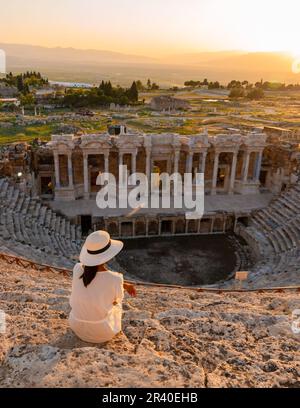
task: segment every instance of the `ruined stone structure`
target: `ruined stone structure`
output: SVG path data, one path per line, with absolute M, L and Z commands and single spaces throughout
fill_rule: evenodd
M 17 95 L 18 91 L 16 87 L 13 87 L 3 83 L 0 83 L 0 97 L 6 98 L 15 97 L 13 96 Z
M 82 200 L 82 207 L 75 211 L 70 218 L 75 222 L 82 225 L 84 230 L 99 228 L 105 228 L 114 236 L 124 237 L 169 235 L 176 234 L 191 234 L 223 233 L 233 229 L 237 218 L 234 210 L 226 214 L 222 211 L 212 214 L 206 214 L 206 217 L 198 221 L 186 221 L 183 211 L 170 210 L 168 214 L 158 212 L 154 214 L 145 212 L 131 217 L 130 222 L 125 213 L 120 213 L 116 216 L 111 212 L 98 212 L 85 207 L 85 203 L 95 202 L 96 194 L 100 188 L 96 183 L 99 172 L 110 172 L 118 179 L 119 165 L 127 164 L 128 174 L 138 172 L 146 174 L 149 180 L 154 171 L 171 174 L 179 172 L 182 176 L 186 173 L 204 173 L 205 193 L 210 196 L 221 195 L 242 195 L 259 193 L 261 169 L 264 149 L 266 145 L 266 136 L 261 132 L 216 135 L 211 137 L 206 133 L 188 136 L 181 136 L 177 134 L 140 134 L 127 131 L 118 135 L 96 134 L 80 136 L 68 135 L 53 135 L 46 148 L 37 154 L 38 192 L 45 192 L 49 182 L 53 187 L 54 201 L 60 203 L 59 210 L 63 212 L 67 205 L 74 206 L 74 201 Z M 240 211 L 239 216 L 249 215 L 249 211 L 245 213 Z M 53 159 L 53 165 L 51 161 L 51 151 Z M 47 159 L 49 164 L 43 164 Z
M 121 126 L 118 132 L 84 135 L 53 135 L 49 143 L 28 145 L 16 144 L 2 148 L 0 158 L 0 176 L 10 179 L 0 179 L 0 249 L 39 261 L 47 262 L 51 255 L 51 263 L 70 267 L 82 244 L 82 236 L 94 229 L 106 229 L 114 237 L 124 238 L 157 237 L 161 236 L 223 234 L 242 237 L 255 261 L 251 274 L 252 283 L 258 286 L 262 282 L 269 284 L 275 273 L 278 281 L 288 283 L 296 279 L 299 272 L 300 224 L 299 216 L 300 182 L 299 176 L 300 160 L 299 144 L 293 140 L 281 140 L 281 134 L 277 139 L 273 129 L 249 131 L 230 130 L 226 133 L 211 136 L 206 132 L 196 135 L 186 136 L 175 134 L 145 134 L 135 133 Z M 100 172 L 113 173 L 118 181 L 119 164 L 126 164 L 129 174 L 136 172 L 144 173 L 149 177 L 152 172 L 167 173 L 205 173 L 205 215 L 199 220 L 186 219 L 184 209 L 141 209 L 128 214 L 128 210 L 116 209 L 101 210 L 97 208 L 95 200 L 99 187 L 96 182 Z M 239 265 L 247 265 L 248 249 L 237 250 L 237 255 L 246 260 Z
M 248 208 L 238 206 L 240 197 L 260 196 L 262 192 L 278 193 L 297 181 L 300 158 L 298 144 L 277 139 L 273 131 L 266 129 L 267 134 L 258 129 L 245 131 L 230 130 L 226 133 L 211 136 L 206 132 L 196 135 L 185 136 L 176 134 L 137 134 L 120 125 L 119 132 L 75 136 L 71 134 L 53 135 L 50 143 L 31 146 L 25 144 L 11 145 L 3 149 L 0 158 L 0 173 L 26 185 L 22 190 L 48 201 L 53 209 L 62 213 L 77 224 L 87 224 L 84 228 L 85 232 L 95 228 L 107 228 L 112 235 L 121 237 L 170 235 L 175 234 L 223 233 L 234 229 L 237 221 L 240 217 L 249 217 L 252 210 L 267 205 L 269 198 Z M 96 182 L 100 172 L 111 172 L 118 179 L 119 165 L 126 164 L 129 174 L 136 172 L 145 173 L 150 179 L 150 174 L 155 171 L 171 174 L 178 171 L 182 176 L 186 173 L 204 173 L 205 189 L 206 198 L 210 197 L 210 203 L 214 204 L 216 196 L 218 204 L 205 207 L 205 217 L 200 221 L 189 221 L 184 219 L 184 212 L 172 208 L 168 211 L 140 211 L 128 220 L 127 212 L 102 211 L 97 208 L 95 202 L 96 195 L 100 188 Z M 23 177 L 19 180 L 17 176 L 20 171 Z
M 77 136 L 72 134 L 53 135 L 50 143 L 33 146 L 25 144 L 13 144 L 2 149 L 0 160 L 1 176 L 10 176 L 19 186 L 23 192 L 47 200 L 54 210 L 58 210 L 77 224 L 87 224 L 84 229 L 105 228 L 114 236 L 124 237 L 187 234 L 223 233 L 234 230 L 239 218 L 250 217 L 251 210 L 244 210 L 233 203 L 238 197 L 256 195 L 267 191 L 278 194 L 288 186 L 296 182 L 298 177 L 299 150 L 295 142 L 279 141 L 271 128 L 266 130 L 268 135 L 257 129 L 253 131 L 240 131 L 232 130 L 227 133 L 211 136 L 206 132 L 197 135 L 185 136 L 174 134 L 148 134 L 134 133 L 121 126 L 118 132 Z M 132 215 L 129 221 L 126 213 L 95 210 L 95 199 L 100 187 L 95 183 L 100 172 L 109 172 L 115 175 L 117 181 L 120 164 L 126 164 L 129 174 L 136 172 L 144 173 L 149 177 L 153 171 L 171 173 L 204 173 L 205 193 L 214 202 L 214 197 L 224 197 L 229 202 L 225 212 L 221 203 L 213 211 L 206 208 L 205 216 L 199 221 L 185 219 L 184 212 L 172 208 L 168 211 L 143 211 Z M 68 213 L 68 208 L 73 208 L 73 213 Z M 18 174 L 22 175 L 19 180 Z
M 154 110 L 159 111 L 172 110 L 176 110 L 180 109 L 182 110 L 186 110 L 190 109 L 190 105 L 187 101 L 169 96 L 165 95 L 167 96 L 157 96 L 151 99 L 150 107 Z
M 161 173 L 191 173 L 195 176 L 196 172 L 205 174 L 205 189 L 207 194 L 245 194 L 258 193 L 260 184 L 260 174 L 264 149 L 266 145 L 266 136 L 262 133 L 250 132 L 243 134 L 222 134 L 209 137 L 207 133 L 197 135 L 183 136 L 176 134 L 137 134 L 125 133 L 118 136 L 112 136 L 108 134 L 96 134 L 77 137 L 73 135 L 53 135 L 48 147 L 53 151 L 55 175 L 55 199 L 67 201 L 82 198 L 88 199 L 97 191 L 96 180 L 99 172 L 110 172 L 118 178 L 118 166 L 126 164 L 130 174 L 137 172 L 143 172 L 150 180 L 150 174 L 156 169 Z
M 13 177 L 20 173 L 30 172 L 31 164 L 31 150 L 30 146 L 26 143 L 14 143 L 8 146 L 0 146 L 0 175 L 5 176 Z

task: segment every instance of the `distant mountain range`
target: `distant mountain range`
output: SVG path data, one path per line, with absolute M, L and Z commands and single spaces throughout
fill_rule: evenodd
M 72 48 L 64 48 L 60 47 L 50 48 L 38 46 L 11 44 L 0 44 L 0 48 L 4 50 L 7 54 L 7 56 L 13 60 L 36 62 L 42 63 L 43 62 L 48 62 L 78 63 L 95 63 L 93 64 L 102 63 L 106 64 L 113 63 L 150 63 L 156 60 L 143 56 L 129 55 L 117 52 L 98 50 L 83 50 Z
M 128 85 L 133 79 L 139 79 L 145 82 L 149 78 L 164 86 L 181 85 L 187 80 L 193 79 L 198 80 L 205 78 L 213 81 L 218 80 L 225 83 L 232 79 L 255 81 L 262 79 L 294 83 L 300 82 L 300 74 L 293 74 L 291 69 L 293 60 L 290 55 L 283 53 L 247 53 L 240 51 L 205 52 L 173 55 L 168 55 L 162 58 L 150 58 L 146 56 L 132 55 L 110 51 L 96 50 L 83 50 L 71 48 L 48 48 L 38 46 L 0 43 L 0 48 L 7 53 L 7 71 L 20 72 L 27 70 L 35 70 L 40 71 L 52 80 L 59 81 L 72 81 L 96 83 L 109 79 L 121 85 Z

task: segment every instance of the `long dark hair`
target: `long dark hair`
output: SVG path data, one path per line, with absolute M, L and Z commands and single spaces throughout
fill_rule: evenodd
M 80 278 L 81 279 L 83 279 L 84 286 L 87 288 L 89 284 L 93 281 L 98 271 L 98 266 L 83 266 L 84 270 L 84 272 Z

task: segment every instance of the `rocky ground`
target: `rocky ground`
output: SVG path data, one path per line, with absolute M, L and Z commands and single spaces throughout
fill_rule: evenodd
M 5 334 L 0 334 L 0 387 L 192 387 L 300 387 L 300 335 L 293 334 L 291 327 L 291 312 L 300 306 L 299 293 L 258 293 L 222 294 L 200 293 L 189 290 L 138 287 L 138 298 L 125 298 L 123 332 L 110 342 L 102 345 L 91 345 L 78 340 L 68 327 L 67 317 L 69 312 L 68 298 L 70 293 L 71 279 L 54 273 L 38 272 L 0 262 L 0 309 L 5 311 L 7 319 L 7 329 Z

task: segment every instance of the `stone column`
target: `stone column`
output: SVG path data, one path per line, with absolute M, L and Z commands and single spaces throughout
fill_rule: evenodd
M 124 156 L 123 152 L 119 152 L 119 159 L 118 176 L 119 184 L 121 183 L 119 182 L 124 183 L 124 179 L 126 174 L 126 171 L 123 175 L 123 170 L 121 173 L 120 170 L 120 166 L 123 166 L 123 156 Z
M 244 157 L 244 161 L 243 176 L 243 181 L 244 183 L 247 182 L 248 178 L 249 165 L 250 157 L 250 153 L 249 151 L 245 151 Z
M 185 234 L 188 234 L 189 222 L 188 218 L 187 220 L 186 218 L 185 225 Z
M 192 173 L 193 167 L 192 169 L 193 163 L 193 152 L 189 152 L 186 163 L 186 173 Z
M 174 158 L 174 173 L 178 173 L 179 169 L 179 165 L 180 151 L 175 151 Z
M 131 175 L 135 174 L 136 172 L 137 152 L 133 152 L 131 156 Z M 136 178 L 134 175 L 133 180 L 133 182 L 136 183 Z
M 137 153 L 135 152 L 133 152 L 131 158 L 131 174 L 136 173 L 136 165 Z
M 88 154 L 85 154 L 84 152 L 83 156 L 84 178 L 84 195 L 85 199 L 89 199 L 89 183 L 88 166 Z
M 219 157 L 220 153 L 219 152 L 215 152 L 214 164 L 213 175 L 212 184 L 211 195 L 216 195 L 217 178 L 218 174 L 219 161 Z
M 263 155 L 263 151 L 260 151 L 258 154 L 258 158 L 256 163 L 255 174 L 255 181 L 258 182 L 259 182 L 260 175 L 262 162 Z
M 59 156 L 57 152 L 55 152 L 54 155 L 55 174 L 55 182 L 56 188 L 60 188 L 60 180 L 59 163 Z
M 207 152 L 203 152 L 202 155 L 202 159 L 201 164 L 199 169 L 201 173 L 205 174 L 206 162 Z
M 119 166 L 122 165 L 123 165 L 123 156 L 124 156 L 123 152 L 119 152 Z
M 68 156 L 68 174 L 69 184 L 69 188 L 74 188 L 73 178 L 73 174 L 72 159 L 72 153 L 69 153 Z
M 237 152 L 234 152 L 233 155 L 231 171 L 230 183 L 229 190 L 229 194 L 233 194 L 234 192 L 235 179 L 236 175 L 237 157 Z
M 148 179 L 148 184 L 150 188 L 151 185 L 151 151 L 150 149 L 146 149 L 146 175 Z
M 105 156 L 105 173 L 109 173 L 109 153 L 106 153 Z

